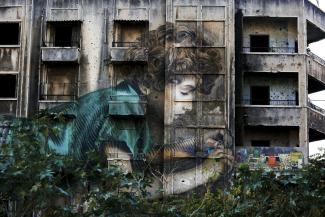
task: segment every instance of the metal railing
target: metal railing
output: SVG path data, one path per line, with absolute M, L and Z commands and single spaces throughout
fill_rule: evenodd
M 72 100 L 76 99 L 77 95 L 78 86 L 77 83 L 41 83 L 40 86 L 40 100 Z
M 113 42 L 112 43 L 112 47 L 145 47 L 146 43 L 144 42 L 139 41 L 137 42 L 123 42 L 115 41 Z
M 325 114 L 325 109 L 322 108 L 314 104 L 313 104 L 311 99 L 308 99 L 308 105 L 307 103 L 308 107 L 309 107 L 323 114 Z
M 67 41 L 55 40 L 53 41 L 43 41 L 43 45 L 41 46 L 46 47 L 71 47 L 80 48 L 80 41 Z
M 276 105 L 293 106 L 298 105 L 298 101 L 296 100 L 277 100 L 259 99 L 244 99 L 243 101 L 242 99 L 242 104 L 245 105 Z
M 312 52 L 308 49 L 307 50 L 307 54 L 314 60 L 319 62 L 320 64 L 325 65 L 325 60 Z
M 145 95 L 122 95 L 118 94 L 120 95 L 110 95 L 109 97 L 109 101 L 115 101 L 132 102 L 137 102 L 146 103 L 147 101 L 147 96 Z
M 243 52 L 261 52 L 278 53 L 298 53 L 298 51 L 296 47 L 243 47 Z

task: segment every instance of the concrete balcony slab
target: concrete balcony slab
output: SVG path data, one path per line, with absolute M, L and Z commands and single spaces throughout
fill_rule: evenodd
M 127 61 L 140 62 L 147 62 L 148 60 L 148 52 L 147 48 L 139 47 L 131 47 L 133 48 L 127 47 L 113 47 L 112 49 L 111 47 L 110 57 L 110 61 L 113 62 L 123 62 Z
M 42 54 L 42 61 L 45 62 L 72 62 L 79 63 L 80 59 L 80 50 L 79 48 L 71 47 L 43 47 L 41 48 Z
M 245 105 L 236 107 L 236 111 L 238 119 L 242 120 L 243 124 L 249 126 L 300 126 L 301 108 L 297 106 L 274 106 L 254 105 L 250 105 L 244 106 Z

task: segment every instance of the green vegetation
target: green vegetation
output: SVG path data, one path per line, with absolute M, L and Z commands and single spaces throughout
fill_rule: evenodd
M 57 155 L 48 151 L 46 143 L 48 136 L 52 133 L 57 133 L 58 129 L 49 128 L 52 122 L 66 122 L 64 114 L 42 114 L 31 121 L 18 120 L 12 125 L 11 145 L 2 145 L 0 163 L 0 216 L 28 216 L 33 212 L 46 217 L 58 216 L 62 217 L 129 216 L 202 216 L 245 217 L 257 216 L 266 217 L 283 216 L 287 217 L 296 216 L 317 217 L 325 216 L 325 163 L 324 156 L 319 156 L 311 161 L 309 165 L 297 171 L 278 173 L 262 171 L 251 171 L 245 164 L 236 169 L 236 176 L 230 186 L 223 190 L 211 190 L 203 195 L 188 194 L 184 196 L 172 196 L 161 199 L 148 199 L 147 188 L 151 183 L 149 178 L 141 173 L 127 173 L 114 166 L 108 167 L 104 156 L 100 156 L 97 151 L 90 151 L 84 159 L 76 159 L 70 156 Z

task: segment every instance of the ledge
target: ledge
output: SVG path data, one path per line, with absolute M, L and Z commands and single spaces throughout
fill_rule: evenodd
M 141 48 L 117 47 L 112 47 L 110 53 L 110 61 L 113 62 L 123 62 L 127 61 L 142 62 L 147 62 L 148 60 L 148 50 L 147 48 L 139 47 Z
M 243 118 L 243 123 L 248 126 L 299 126 L 300 124 L 301 111 L 301 107 L 297 106 L 236 106 L 236 112 L 238 116 Z
M 42 61 L 45 62 L 72 62 L 79 63 L 80 59 L 80 50 L 79 48 L 69 47 L 43 47 L 41 48 L 42 54 Z

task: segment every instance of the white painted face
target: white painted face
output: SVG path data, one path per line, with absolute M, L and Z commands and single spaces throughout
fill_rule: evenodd
M 193 107 L 193 103 L 191 102 L 195 100 L 195 91 L 197 88 L 197 84 L 195 76 L 190 75 L 188 76 L 184 76 L 180 77 L 180 76 L 173 82 L 175 86 L 174 92 L 175 100 L 179 103 L 175 103 L 174 106 L 175 114 L 184 114 L 187 112 L 192 111 Z
M 178 82 L 175 87 L 175 97 L 177 100 L 192 101 L 194 100 L 194 92 L 196 88 L 196 82 L 193 77 L 189 77 L 191 78 L 186 78 L 185 80 L 179 81 Z

